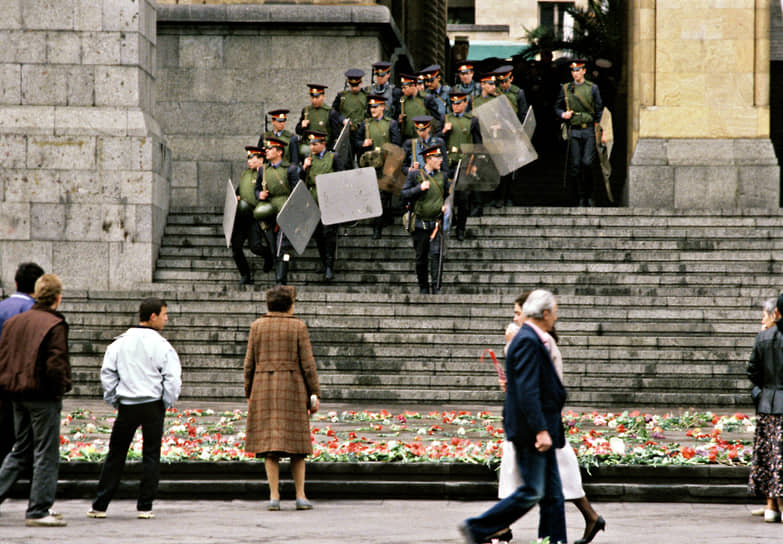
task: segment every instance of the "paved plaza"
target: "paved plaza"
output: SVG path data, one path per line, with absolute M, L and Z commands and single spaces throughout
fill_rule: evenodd
M 264 501 L 159 501 L 155 504 L 156 520 L 138 520 L 135 516 L 135 501 L 116 501 L 111 504 L 108 519 L 98 520 L 86 518 L 89 500 L 59 500 L 55 506 L 70 524 L 64 528 L 27 528 L 23 520 L 26 501 L 9 499 L 0 508 L 0 542 L 7 544 L 56 543 L 60 544 L 107 543 L 159 544 L 164 543 L 229 543 L 233 544 L 294 543 L 311 544 L 461 544 L 456 527 L 461 520 L 490 506 L 492 502 L 414 501 L 316 501 L 313 511 L 295 511 L 293 501 L 283 501 L 281 512 L 266 512 Z M 765 524 L 760 518 L 750 516 L 750 505 L 737 505 L 654 503 L 597 503 L 597 510 L 607 519 L 607 531 L 596 538 L 598 544 L 718 544 L 783 543 L 783 524 Z M 534 540 L 538 515 L 532 512 L 512 527 L 515 535 L 513 543 L 526 544 Z M 581 517 L 573 506 L 566 505 L 570 541 L 581 537 L 582 525 Z

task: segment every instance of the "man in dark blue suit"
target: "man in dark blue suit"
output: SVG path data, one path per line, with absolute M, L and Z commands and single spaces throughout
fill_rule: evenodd
M 536 505 L 540 504 L 539 538 L 549 537 L 551 543 L 567 542 L 562 488 L 554 450 L 566 444 L 560 413 L 568 395 L 554 368 L 547 345 L 551 338 L 548 334 L 557 319 L 557 303 L 552 293 L 540 289 L 532 292 L 522 307 L 527 319 L 510 344 L 506 358 L 507 391 L 505 400 L 504 427 L 507 439 L 515 444 L 518 468 L 524 482 L 516 491 L 480 516 L 465 520 L 459 528 L 468 544 L 479 544 L 493 539 L 510 540 L 510 525 L 525 514 Z

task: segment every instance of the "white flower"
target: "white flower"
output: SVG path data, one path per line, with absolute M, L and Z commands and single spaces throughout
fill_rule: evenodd
M 625 455 L 625 445 L 622 439 L 618 437 L 612 437 L 609 441 L 610 447 L 614 454 L 621 455 Z
M 466 432 L 464 428 L 463 427 L 459 427 L 457 431 L 457 434 L 461 436 L 465 436 L 466 434 Z

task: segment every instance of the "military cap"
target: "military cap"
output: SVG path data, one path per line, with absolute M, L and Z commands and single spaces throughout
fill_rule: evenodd
M 326 85 L 316 84 L 306 84 L 309 88 L 309 94 L 312 96 L 318 96 L 325 93 L 325 89 L 328 88 Z
M 285 141 L 275 137 L 270 136 L 265 139 L 265 146 L 267 149 L 273 147 L 277 147 L 283 150 L 287 145 Z
M 351 69 L 345 72 L 345 76 L 349 83 L 359 83 L 365 74 L 361 69 Z
M 485 82 L 495 84 L 496 79 L 496 75 L 492 72 L 488 72 L 490 73 L 485 73 L 480 76 L 479 79 L 480 82 Z
M 391 67 L 391 62 L 381 61 L 372 64 L 373 71 L 377 74 L 384 74 L 390 71 Z
M 249 145 L 244 147 L 247 152 L 248 157 L 254 156 L 255 155 L 259 155 L 264 153 L 264 149 L 265 148 L 256 146 Z
M 283 122 L 287 121 L 287 114 L 289 113 L 289 109 L 276 109 L 267 113 L 273 120 Z
M 428 115 L 419 116 L 413 117 L 414 126 L 418 129 L 425 128 L 431 125 L 432 117 Z
M 456 71 L 459 73 L 465 73 L 474 70 L 475 63 L 473 61 L 465 60 L 456 64 Z
M 440 65 L 435 64 L 433 65 L 428 66 L 421 70 L 421 73 L 432 77 L 437 77 L 435 76 L 439 75 L 441 69 Z
M 374 94 L 368 96 L 368 103 L 370 106 L 381 105 L 381 104 L 385 105 L 386 103 L 386 97 L 382 95 L 378 95 Z
M 451 103 L 459 103 L 467 99 L 468 93 L 460 91 L 452 90 L 449 94 Z
M 418 72 L 420 73 L 417 73 L 417 82 L 422 82 L 422 83 L 426 80 L 427 76 L 422 72 Z
M 504 65 L 497 68 L 494 72 L 498 81 L 504 81 L 509 78 L 512 74 L 513 70 L 513 66 L 509 65 Z
M 327 134 L 323 132 L 314 130 L 306 131 L 307 138 L 311 142 L 321 142 L 326 140 Z
M 418 76 L 407 74 L 400 74 L 400 82 L 401 86 L 405 86 L 413 84 L 415 84 L 417 77 Z
M 569 65 L 570 69 L 573 71 L 585 68 L 586 62 L 584 59 L 573 59 Z
M 428 147 L 423 150 L 422 154 L 424 158 L 433 157 L 441 157 L 442 155 L 440 144 L 436 144 Z

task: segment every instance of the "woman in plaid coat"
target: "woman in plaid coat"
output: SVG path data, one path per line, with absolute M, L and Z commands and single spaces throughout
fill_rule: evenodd
M 307 328 L 303 321 L 293 316 L 295 291 L 293 287 L 279 285 L 268 290 L 266 294 L 268 312 L 251 325 L 244 365 L 244 380 L 245 394 L 249 401 L 245 450 L 265 458 L 265 467 L 270 489 L 269 510 L 279 510 L 279 457 L 290 457 L 296 492 L 296 508 L 302 511 L 313 507 L 304 494 L 305 456 L 312 454 L 312 448 L 308 413 L 315 413 L 319 406 L 320 390 L 318 377 Z

